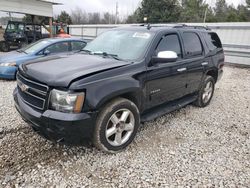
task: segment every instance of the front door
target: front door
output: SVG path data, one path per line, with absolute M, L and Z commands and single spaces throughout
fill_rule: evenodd
M 157 63 L 152 66 L 148 66 L 147 71 L 146 91 L 147 93 L 147 109 L 170 101 L 180 98 L 185 95 L 186 89 L 186 78 L 187 80 L 186 68 L 187 64 L 185 60 L 183 60 L 182 49 L 180 43 L 180 38 L 178 33 L 172 33 L 163 36 L 159 42 L 155 50 L 155 55 L 162 51 L 172 51 L 176 52 L 178 56 L 178 60 L 175 62 Z

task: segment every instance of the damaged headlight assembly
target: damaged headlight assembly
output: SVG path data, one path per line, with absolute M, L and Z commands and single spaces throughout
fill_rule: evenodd
M 51 92 L 50 97 L 49 108 L 56 111 L 67 113 L 81 113 L 85 98 L 85 93 L 83 92 L 67 92 L 54 89 Z

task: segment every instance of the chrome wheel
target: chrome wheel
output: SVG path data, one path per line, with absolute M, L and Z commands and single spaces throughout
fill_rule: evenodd
M 209 102 L 210 98 L 211 99 L 213 92 L 213 85 L 212 81 L 211 81 L 207 82 L 207 83 L 204 89 L 202 96 L 203 103 L 205 103 Z
M 112 115 L 107 124 L 105 134 L 107 141 L 113 146 L 120 146 L 127 142 L 131 136 L 134 130 L 135 124 L 135 118 L 133 114 L 130 110 L 126 109 L 121 109 L 117 111 Z

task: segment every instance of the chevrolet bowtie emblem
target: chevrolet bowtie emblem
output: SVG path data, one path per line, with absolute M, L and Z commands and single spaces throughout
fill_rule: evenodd
M 29 87 L 27 85 L 23 84 L 21 84 L 20 87 L 21 91 L 24 91 L 22 92 L 28 91 Z

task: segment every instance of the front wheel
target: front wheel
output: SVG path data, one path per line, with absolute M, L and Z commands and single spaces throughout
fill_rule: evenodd
M 101 111 L 97 118 L 93 141 L 95 146 L 99 149 L 108 153 L 116 153 L 126 148 L 133 140 L 137 132 L 140 122 L 139 110 L 136 105 L 132 102 L 126 99 L 122 98 L 117 98 L 106 105 Z
M 197 100 L 193 103 L 197 106 L 200 107 L 206 107 L 210 102 L 213 96 L 214 92 L 215 85 L 215 81 L 213 77 L 211 76 L 206 76 L 202 83 L 202 84 L 199 91 Z
M 3 40 L 0 44 L 0 50 L 4 52 L 9 52 L 10 50 L 10 46 L 8 42 L 4 41 Z

